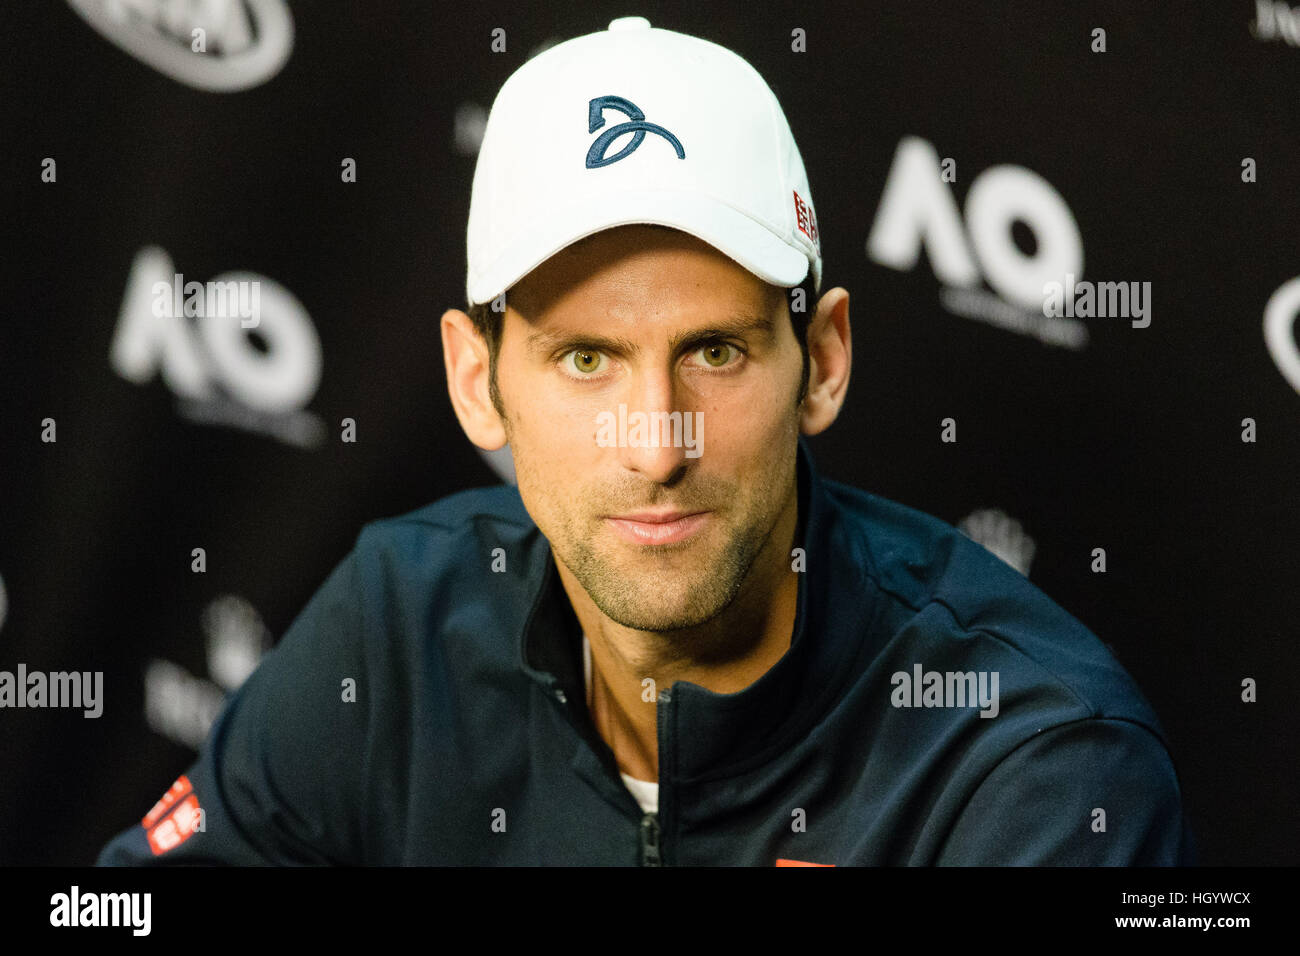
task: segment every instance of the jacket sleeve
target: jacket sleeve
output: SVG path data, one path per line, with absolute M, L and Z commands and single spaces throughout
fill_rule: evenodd
M 178 865 L 193 864 L 282 865 L 360 862 L 362 858 L 368 706 L 357 549 L 336 567 L 277 644 L 227 702 L 195 761 L 142 820 L 115 836 L 100 852 L 97 865 Z
M 996 765 L 974 792 L 960 815 L 936 862 L 940 865 L 1174 866 L 1191 864 L 1191 840 L 1182 811 L 1180 788 L 1170 756 L 1160 739 L 1144 726 L 1125 720 L 1090 718 L 1046 729 L 1023 742 Z

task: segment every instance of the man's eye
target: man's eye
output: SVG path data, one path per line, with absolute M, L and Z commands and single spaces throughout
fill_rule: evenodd
M 697 351 L 706 365 L 717 368 L 723 367 L 729 364 L 738 353 L 737 349 L 725 343 L 714 343 L 703 347 Z
M 588 349 L 577 349 L 568 353 L 565 357 L 566 364 L 581 376 L 590 376 L 602 370 L 604 366 L 604 358 L 601 352 Z

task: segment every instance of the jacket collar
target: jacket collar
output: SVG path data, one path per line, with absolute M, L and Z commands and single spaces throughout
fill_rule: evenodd
M 800 437 L 797 460 L 799 522 L 795 541 L 805 552 L 806 568 L 799 576 L 797 607 L 791 646 L 785 655 L 752 685 L 735 694 L 717 694 L 688 681 L 676 681 L 670 689 L 673 753 L 667 762 L 661 753 L 661 780 L 690 781 L 729 776 L 788 748 L 812 729 L 854 675 L 853 660 L 861 650 L 877 605 L 866 582 L 871 572 L 865 550 L 846 524 L 844 510 L 816 469 L 806 441 Z M 548 540 L 539 531 L 530 536 L 527 564 L 536 581 L 531 609 L 519 639 L 523 671 L 553 694 L 582 711 L 585 697 L 581 657 L 581 628 L 559 578 Z

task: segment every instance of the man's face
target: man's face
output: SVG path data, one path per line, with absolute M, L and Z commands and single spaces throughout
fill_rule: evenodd
M 606 616 L 625 627 L 662 632 L 702 624 L 726 608 L 737 595 L 778 522 L 796 507 L 795 460 L 799 430 L 798 391 L 803 363 L 782 290 L 763 282 L 718 251 L 685 233 L 661 227 L 625 226 L 595 234 L 554 256 L 510 289 L 498 363 L 499 384 L 521 498 L 562 563 Z M 652 447 L 630 447 L 638 412 L 648 419 L 673 411 L 691 423 L 698 453 L 664 429 Z M 677 521 L 631 520 L 663 518 L 667 512 L 688 515 Z

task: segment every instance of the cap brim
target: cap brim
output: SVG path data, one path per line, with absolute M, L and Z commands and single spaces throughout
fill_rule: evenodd
M 503 253 L 490 266 L 469 278 L 467 293 L 471 305 L 490 301 L 559 251 L 588 236 L 615 226 L 634 224 L 657 224 L 682 230 L 710 244 L 767 283 L 787 288 L 798 285 L 809 275 L 810 261 L 805 253 L 781 240 L 766 226 L 726 204 L 695 193 L 649 192 L 622 192 L 556 208 L 510 241 Z

